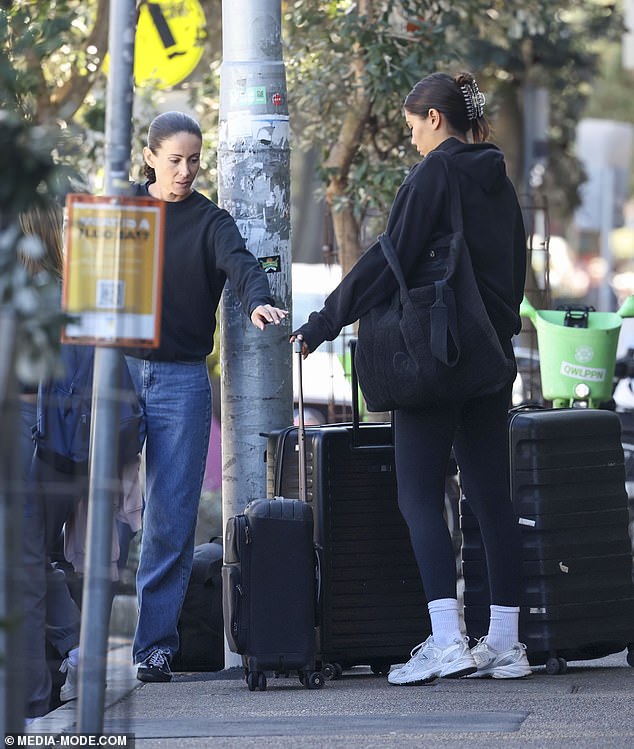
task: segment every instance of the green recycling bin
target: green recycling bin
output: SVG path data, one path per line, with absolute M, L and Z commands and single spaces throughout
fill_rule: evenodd
M 619 311 L 614 313 L 575 308 L 556 310 L 536 310 L 525 297 L 520 308 L 520 314 L 530 319 L 537 331 L 542 391 L 544 398 L 551 401 L 556 408 L 580 405 L 595 408 L 612 397 L 614 372 L 619 335 L 623 317 L 634 317 L 634 297 L 629 297 Z

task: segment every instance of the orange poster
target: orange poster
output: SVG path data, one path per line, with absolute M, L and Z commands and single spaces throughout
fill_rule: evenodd
M 163 202 L 143 197 L 118 197 L 72 194 L 67 196 L 66 247 L 62 297 L 64 310 L 75 318 L 63 331 L 62 340 L 68 343 L 89 343 L 97 345 L 157 347 L 159 343 L 161 308 L 164 209 Z

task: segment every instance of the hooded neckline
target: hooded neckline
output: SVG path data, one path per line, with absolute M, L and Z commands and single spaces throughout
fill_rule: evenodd
M 432 154 L 437 150 L 441 150 L 449 154 L 452 158 L 452 162 L 457 169 L 468 178 L 476 182 L 482 190 L 488 193 L 497 192 L 504 187 L 507 177 L 503 152 L 494 144 L 487 142 L 475 144 L 463 142 L 451 136 L 436 147 L 428 156 Z

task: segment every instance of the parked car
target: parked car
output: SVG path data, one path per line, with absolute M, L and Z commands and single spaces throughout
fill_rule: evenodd
M 351 325 L 334 341 L 324 343 L 304 361 L 302 370 L 305 411 L 305 423 L 310 424 L 333 423 L 352 420 L 352 391 L 349 377 L 344 366 L 347 356 L 347 342 L 353 334 Z M 340 282 L 342 275 L 341 266 L 334 264 L 320 264 L 292 263 L 292 325 L 294 330 L 306 321 L 310 313 L 321 309 L 327 296 Z M 294 398 L 296 413 L 298 400 L 298 359 L 294 356 Z

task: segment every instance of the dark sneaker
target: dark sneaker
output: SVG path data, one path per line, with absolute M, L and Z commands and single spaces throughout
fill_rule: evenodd
M 167 656 L 169 652 L 159 649 L 154 649 L 143 661 L 138 664 L 137 679 L 144 682 L 169 682 L 172 678 L 172 674 Z

